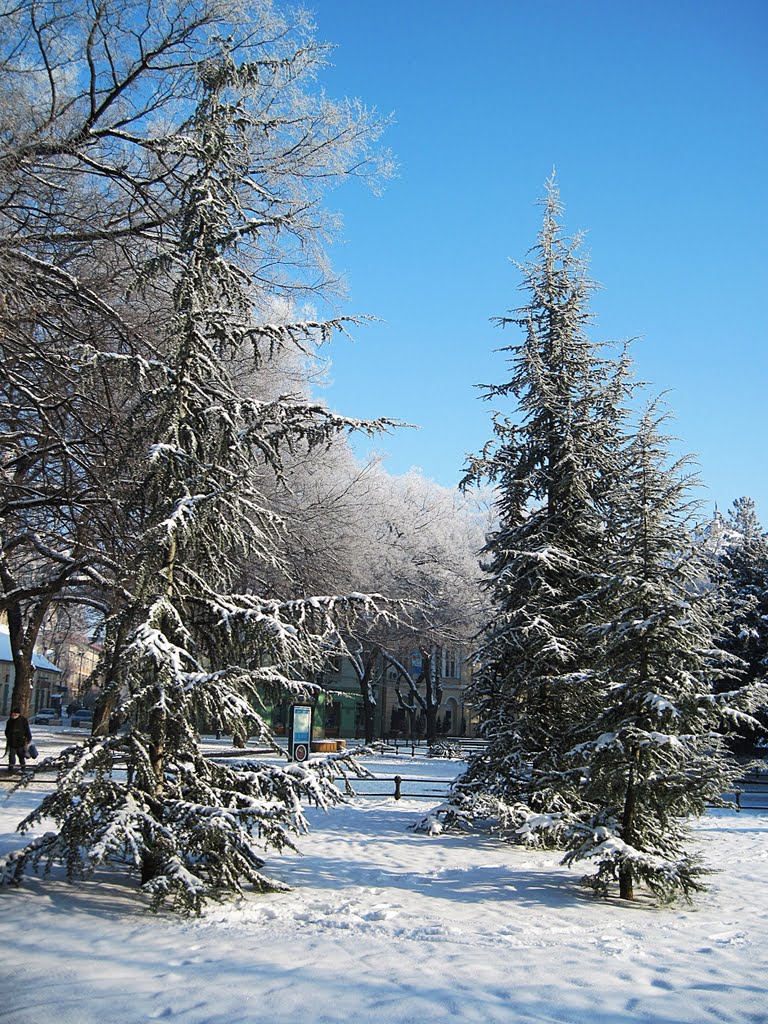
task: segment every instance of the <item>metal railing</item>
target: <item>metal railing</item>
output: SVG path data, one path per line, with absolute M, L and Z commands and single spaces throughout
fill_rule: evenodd
M 355 795 L 369 797 L 387 797 L 396 799 L 437 797 L 443 799 L 448 796 L 451 788 L 458 778 L 458 774 L 450 777 L 435 777 L 380 774 L 376 773 L 371 778 L 353 778 L 349 780 Z M 723 794 L 723 798 L 738 811 L 745 810 L 760 810 L 768 812 L 768 774 L 751 772 L 738 781 L 733 789 Z M 345 777 L 339 776 L 339 781 L 343 781 Z
M 396 756 L 409 755 L 413 757 L 418 756 L 426 756 L 431 746 L 425 739 L 415 740 L 391 738 L 391 739 L 374 741 L 371 748 L 386 755 L 390 754 Z M 461 758 L 465 759 L 470 755 L 485 748 L 488 742 L 482 739 L 447 737 L 439 739 L 436 745 L 443 745 L 455 748 Z
M 336 781 L 349 783 L 355 795 L 360 797 L 391 798 L 398 800 L 406 798 L 432 798 L 443 799 L 447 797 L 452 786 L 456 780 L 456 776 L 446 777 L 431 777 L 400 775 L 388 775 L 376 774 L 370 777 L 353 777 L 337 776 Z
M 723 794 L 724 799 L 738 810 L 763 810 L 768 811 L 768 773 L 757 771 L 749 771 L 735 785 L 733 789 Z

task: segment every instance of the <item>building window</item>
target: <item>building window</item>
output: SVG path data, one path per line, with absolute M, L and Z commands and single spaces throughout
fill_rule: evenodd
M 459 678 L 459 660 L 455 651 L 444 649 L 444 665 L 443 676 L 446 678 L 455 679 Z

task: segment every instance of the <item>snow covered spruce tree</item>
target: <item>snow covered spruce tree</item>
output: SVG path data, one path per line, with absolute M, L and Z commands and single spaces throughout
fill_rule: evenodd
M 603 623 L 596 621 L 590 632 L 600 653 L 598 671 L 603 677 L 604 703 L 593 724 L 594 737 L 576 748 L 571 755 L 583 783 L 584 798 L 597 809 L 569 829 L 567 862 L 586 859 L 597 864 L 597 873 L 587 880 L 601 891 L 617 879 L 621 898 L 632 900 L 638 880 L 663 900 L 700 890 L 705 869 L 687 849 L 689 817 L 702 814 L 708 803 L 717 803 L 740 772 L 724 744 L 722 733 L 740 721 L 748 721 L 757 692 L 734 681 L 733 661 L 715 646 L 718 606 L 691 531 L 690 475 L 686 470 L 687 458 L 670 465 L 667 437 L 659 431 L 665 416 L 651 403 L 627 446 L 626 467 L 614 505 L 616 518 L 611 525 L 617 542 L 608 549 L 605 567 L 613 615 Z
M 707 560 L 710 585 L 717 594 L 720 607 L 718 645 L 739 662 L 742 683 L 765 683 L 768 679 L 768 536 L 762 527 L 752 498 L 736 498 L 726 517 L 719 512 L 696 530 L 697 550 Z M 740 723 L 728 739 L 731 750 L 740 755 L 752 755 L 758 741 L 768 738 L 768 708 L 764 702 L 756 709 L 754 721 Z
M 727 523 L 726 540 L 720 551 L 717 578 L 728 604 L 726 629 L 721 641 L 726 650 L 738 657 L 745 663 L 746 678 L 750 680 L 764 679 L 768 673 L 768 536 L 759 522 L 754 500 L 747 496 L 735 500 L 729 512 Z
M 312 27 L 304 11 L 279 12 L 268 0 L 165 0 L 149 5 L 130 0 L 85 4 L 80 0 L 21 0 L 3 9 L 0 43 L 0 442 L 0 608 L 12 621 L 16 703 L 27 706 L 32 653 L 48 610 L 89 606 L 101 617 L 106 602 L 89 583 L 116 575 L 113 563 L 132 559 L 125 519 L 136 519 L 120 495 L 134 477 L 131 454 L 143 450 L 144 442 L 124 428 L 143 416 L 140 389 L 146 361 L 155 362 L 157 338 L 171 313 L 170 280 L 175 273 L 168 243 L 177 236 L 181 154 L 163 144 L 190 115 L 199 97 L 199 69 L 224 39 L 237 60 L 259 51 L 284 69 L 282 76 L 265 76 L 251 89 L 261 116 L 247 130 L 261 141 L 248 172 L 263 201 L 238 243 L 248 247 L 250 294 L 263 310 L 302 293 L 321 296 L 336 283 L 323 245 L 333 232 L 334 218 L 321 199 L 326 187 L 351 176 L 374 182 L 387 173 L 387 154 L 375 145 L 382 121 L 355 101 L 335 101 L 321 94 L 315 82 L 329 49 L 312 39 Z M 153 256 L 159 261 L 149 287 L 124 299 L 138 272 Z
M 172 285 L 171 316 L 154 360 L 143 360 L 135 438 L 143 454 L 127 502 L 131 561 L 114 581 L 103 580 L 113 609 L 106 628 L 107 694 L 113 731 L 67 749 L 44 767 L 58 769 L 57 787 L 19 826 L 23 831 L 51 821 L 57 826 L 12 855 L 4 865 L 3 880 L 17 883 L 29 866 L 63 864 L 72 879 L 110 862 L 137 871 L 155 909 L 167 901 L 184 912 L 199 912 L 205 899 L 241 892 L 245 883 L 262 890 L 279 886 L 263 874 L 263 848 L 291 845 L 290 832 L 303 829 L 302 802 L 328 803 L 338 798 L 331 764 L 279 766 L 246 759 L 235 768 L 204 756 L 196 731 L 201 722 L 217 725 L 227 732 L 249 732 L 269 743 L 269 728 L 255 709 L 269 695 L 305 699 L 312 694 L 312 674 L 327 656 L 326 637 L 338 635 L 344 613 L 377 614 L 371 600 L 359 594 L 289 600 L 232 590 L 246 556 L 277 572 L 286 525 L 269 507 L 256 485 L 261 467 L 280 475 L 282 450 L 317 445 L 350 428 L 378 429 L 386 424 L 349 421 L 301 398 L 245 399 L 230 373 L 231 356 L 249 349 L 258 363 L 282 345 L 313 345 L 342 322 L 260 323 L 253 311 L 286 231 L 301 248 L 315 184 L 359 162 L 367 133 L 360 111 L 332 108 L 302 92 L 301 86 L 317 67 L 321 51 L 302 40 L 292 48 L 290 31 L 274 22 L 247 26 L 249 59 L 237 61 L 228 43 L 198 64 L 198 99 L 192 116 L 175 131 L 146 140 L 159 166 L 170 170 L 177 214 L 161 250 L 143 276 L 155 288 Z M 260 48 L 253 43 L 257 28 L 269 42 Z M 121 366 L 118 359 L 104 362 L 105 373 Z
M 588 337 L 590 283 L 579 237 L 565 237 L 558 220 L 562 211 L 555 180 L 548 182 L 543 221 L 532 261 L 520 266 L 528 303 L 498 323 L 520 327 L 525 339 L 507 348 L 512 370 L 508 382 L 483 388 L 487 399 L 516 399 L 517 419 L 494 413 L 494 436 L 481 454 L 471 460 L 464 484 L 489 483 L 496 486 L 498 526 L 490 535 L 485 550 L 491 614 L 483 630 L 477 656 L 479 667 L 471 694 L 489 744 L 484 754 L 474 759 L 458 786 L 453 812 L 462 816 L 498 819 L 500 829 L 514 839 L 553 844 L 561 841 L 565 828 L 585 805 L 581 774 L 568 754 L 602 710 L 603 682 L 596 669 L 600 644 L 589 628 L 604 616 L 599 606 L 607 544 L 606 511 L 615 483 L 623 409 L 630 388 L 626 355 L 613 358 Z

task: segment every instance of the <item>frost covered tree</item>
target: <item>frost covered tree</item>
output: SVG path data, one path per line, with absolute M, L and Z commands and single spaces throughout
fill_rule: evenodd
M 621 897 L 632 900 L 638 880 L 663 899 L 697 891 L 704 869 L 686 847 L 688 818 L 719 799 L 739 772 L 723 744 L 724 732 L 750 719 L 758 691 L 740 684 L 737 661 L 717 647 L 718 600 L 692 539 L 685 460 L 669 467 L 668 440 L 660 431 L 658 407 L 651 405 L 634 432 L 626 409 L 632 390 L 627 355 L 608 360 L 587 337 L 589 284 L 576 241 L 561 237 L 557 193 L 551 183 L 535 261 L 523 268 L 530 301 L 511 321 L 526 330 L 526 341 L 512 349 L 513 375 L 509 384 L 486 389 L 487 395 L 517 398 L 518 420 L 495 416 L 495 439 L 471 465 L 468 480 L 489 479 L 497 485 L 499 526 L 486 545 L 492 615 L 482 635 L 475 693 L 489 745 L 458 782 L 451 804 L 440 810 L 446 821 L 491 818 L 511 840 L 568 846 L 567 862 L 590 859 L 597 863 L 596 888 L 618 880 Z M 434 814 L 424 827 L 436 828 Z
M 77 314 L 65 301 L 51 302 L 40 296 L 33 320 L 20 306 L 17 289 L 7 296 L 0 318 L 0 439 L 0 609 L 6 613 L 15 666 L 14 703 L 25 710 L 31 695 L 32 659 L 44 623 L 53 611 L 99 616 L 109 607 L 101 584 L 114 576 L 118 561 L 125 555 L 118 538 L 127 521 L 120 504 L 138 436 L 138 423 L 126 430 L 134 403 L 129 397 L 130 381 L 110 380 L 83 349 L 97 353 L 106 340 L 117 341 L 111 323 L 83 297 Z M 12 331 L 2 330 L 13 319 Z
M 156 336 L 146 353 L 92 350 L 86 354 L 101 371 L 124 385 L 132 379 L 136 397 L 131 475 L 113 497 L 124 518 L 130 559 L 111 563 L 112 575 L 99 581 L 111 607 L 105 634 L 107 685 L 113 731 L 67 749 L 46 767 L 58 769 L 57 787 L 19 826 L 24 831 L 51 820 L 56 826 L 8 858 L 3 879 L 18 882 L 28 867 L 62 863 L 71 879 L 110 862 L 136 870 L 154 908 L 166 901 L 182 910 L 198 912 L 204 900 L 240 891 L 245 883 L 263 890 L 276 885 L 263 874 L 262 848 L 291 845 L 290 833 L 305 827 L 301 802 L 329 803 L 338 797 L 331 766 L 277 766 L 248 760 L 236 769 L 205 757 L 195 731 L 201 722 L 218 722 L 229 732 L 248 730 L 268 742 L 270 732 L 256 709 L 270 694 L 305 699 L 314 692 L 311 680 L 344 616 L 377 611 L 363 594 L 285 598 L 241 587 L 242 554 L 278 573 L 288 524 L 271 508 L 258 487 L 260 465 L 279 476 L 283 452 L 322 445 L 348 428 L 379 429 L 387 424 L 350 421 L 298 396 L 263 401 L 244 397 L 231 372 L 232 357 L 247 349 L 259 366 L 283 346 L 315 346 L 343 321 L 270 323 L 255 315 L 270 288 L 289 287 L 298 262 L 316 261 L 317 206 L 323 181 L 342 176 L 363 161 L 376 125 L 357 107 L 338 106 L 307 91 L 324 51 L 263 3 L 250 19 L 229 4 L 230 31 L 182 67 L 191 105 L 176 126 L 145 111 L 139 148 L 164 182 L 169 201 L 151 259 L 141 259 L 133 296 L 167 293 Z M 92 33 L 110 57 L 109 32 L 128 34 L 148 62 L 156 58 L 137 24 L 145 9 L 128 5 L 110 16 L 100 7 Z M 137 130 L 125 94 L 112 97 L 125 120 L 104 133 L 114 141 L 113 154 Z M 93 118 L 100 111 L 99 90 L 114 80 L 107 74 L 80 97 Z
M 733 660 L 716 647 L 718 604 L 707 578 L 707 566 L 693 540 L 690 489 L 692 481 L 685 458 L 669 464 L 669 439 L 660 430 L 665 415 L 651 403 L 627 446 L 625 469 L 614 503 L 616 543 L 606 552 L 606 588 L 613 611 L 609 620 L 595 622 L 590 631 L 600 655 L 597 670 L 603 676 L 604 704 L 591 726 L 594 736 L 571 751 L 574 764 L 583 780 L 584 798 L 596 808 L 570 829 L 568 863 L 586 859 L 598 867 L 589 882 L 601 890 L 618 880 L 620 898 L 633 900 L 638 881 L 663 900 L 701 890 L 704 869 L 697 856 L 689 852 L 688 818 L 700 815 L 730 789 L 740 770 L 724 745 L 723 734 L 739 722 L 748 721 L 757 693 L 740 685 Z
M 768 676 L 768 536 L 759 522 L 754 501 L 747 496 L 735 500 L 723 525 L 721 542 L 711 562 L 711 576 L 721 601 L 723 624 L 719 636 L 719 645 L 742 663 L 744 682 L 764 682 Z M 756 739 L 768 732 L 766 710 L 764 706 L 755 714 L 760 726 L 741 728 L 734 744 L 751 750 Z
M 422 667 L 431 662 L 442 647 L 466 644 L 476 630 L 479 610 L 477 552 L 482 544 L 480 518 L 473 498 L 437 484 L 414 471 L 400 476 L 389 474 L 375 459 L 361 465 L 342 437 L 328 451 L 308 453 L 285 467 L 285 487 L 274 492 L 277 506 L 296 523 L 287 555 L 297 593 L 307 593 L 312 580 L 333 579 L 339 590 L 352 588 L 384 592 L 398 605 L 397 617 L 356 620 L 354 632 L 343 637 L 360 687 L 366 743 L 374 739 L 375 712 L 385 663 L 398 670 L 408 701 L 415 701 L 432 734 L 436 734 L 440 682 L 435 672 L 414 674 L 406 667 L 412 651 L 422 651 Z
M 442 702 L 441 665 L 445 648 L 465 647 L 476 633 L 482 608 L 478 554 L 483 539 L 477 507 L 471 497 L 439 485 L 413 471 L 399 478 L 383 478 L 385 494 L 376 526 L 380 549 L 374 571 L 387 581 L 387 592 L 403 601 L 398 630 L 392 630 L 381 642 L 383 660 L 397 672 L 399 702 L 412 720 L 423 717 L 428 742 L 435 743 L 438 733 L 438 712 Z M 414 671 L 412 655 L 418 651 L 418 669 Z
M 163 0 L 149 7 L 131 0 L 113 0 L 108 4 L 22 0 L 4 8 L 0 61 L 0 448 L 0 605 L 14 622 L 17 697 L 25 703 L 37 629 L 51 603 L 95 601 L 102 616 L 106 608 L 90 585 L 101 576 L 114 577 L 115 564 L 130 558 L 123 541 L 132 524 L 122 521 L 121 486 L 132 478 L 131 455 L 145 443 L 124 428 L 141 424 L 139 381 L 146 359 L 151 365 L 173 309 L 174 246 L 179 238 L 178 206 L 189 154 L 165 144 L 181 124 L 188 124 L 199 99 L 200 70 L 226 40 L 233 61 L 261 49 L 282 73 L 249 86 L 261 118 L 247 129 L 263 136 L 252 166 L 251 219 L 230 241 L 248 249 L 249 300 L 266 310 L 279 295 L 323 295 L 336 284 L 324 250 L 335 221 L 321 200 L 325 187 L 351 176 L 375 181 L 388 172 L 386 154 L 374 145 L 383 122 L 356 102 L 330 100 L 313 85 L 328 50 L 312 38 L 312 26 L 303 11 L 284 17 L 267 2 L 244 7 L 238 0 Z
M 726 541 L 719 554 L 718 583 L 726 589 L 729 608 L 725 633 L 720 642 L 728 651 L 741 659 L 745 666 L 745 678 L 749 680 L 763 679 L 768 673 L 768 536 L 760 524 L 753 499 L 743 497 L 735 500 L 728 514 Z
M 428 740 L 434 743 L 438 732 L 438 713 L 442 697 L 439 668 L 444 648 L 466 646 L 476 631 L 481 607 L 477 554 L 482 544 L 482 532 L 475 502 L 455 490 L 443 487 L 415 472 L 395 477 L 381 470 L 371 479 L 377 489 L 358 533 L 364 541 L 363 553 L 367 561 L 368 578 L 400 603 L 397 621 L 370 627 L 358 638 L 363 649 L 359 671 L 376 664 L 396 670 L 402 707 L 414 718 L 424 718 Z M 418 651 L 420 669 L 413 671 L 411 655 Z
M 457 807 L 469 815 L 496 816 L 502 828 L 541 842 L 555 842 L 565 823 L 583 806 L 580 776 L 567 754 L 602 708 L 602 682 L 595 671 L 596 643 L 588 631 L 596 616 L 606 548 L 606 508 L 616 476 L 619 434 L 629 387 L 626 357 L 612 358 L 588 336 L 590 283 L 579 237 L 565 237 L 560 225 L 561 205 L 555 180 L 548 182 L 542 227 L 530 262 L 520 265 L 527 304 L 497 322 L 520 329 L 524 340 L 507 347 L 511 372 L 505 383 L 483 387 L 486 400 L 515 400 L 516 419 L 500 411 L 494 414 L 494 436 L 480 455 L 470 461 L 465 484 L 490 483 L 496 487 L 498 526 L 489 536 L 485 550 L 486 586 L 492 608 L 476 650 L 479 668 L 471 695 L 489 743 L 485 753 L 474 760 L 457 789 Z

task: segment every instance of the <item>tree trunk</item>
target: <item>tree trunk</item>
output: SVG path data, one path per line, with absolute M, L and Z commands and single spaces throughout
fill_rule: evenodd
M 633 873 L 631 865 L 623 861 L 619 870 L 619 892 L 620 898 L 629 901 L 634 901 Z
M 428 745 L 434 745 L 437 741 L 438 736 L 437 723 L 437 710 L 433 705 L 428 704 L 426 712 L 426 737 Z
M 162 858 L 157 850 L 151 849 L 145 849 L 143 853 L 141 864 L 141 884 L 143 885 L 159 875 L 161 871 L 163 862 Z
M 364 675 L 360 682 L 363 701 L 363 708 L 365 743 L 370 745 L 374 740 L 374 716 L 375 702 L 372 689 L 374 672 L 377 661 L 381 653 L 380 645 L 374 645 L 366 660 Z
M 12 605 L 7 610 L 7 617 L 11 650 L 14 667 L 14 683 L 11 704 L 11 708 L 18 708 L 22 716 L 29 718 L 31 703 L 34 670 L 31 653 L 27 653 L 27 646 L 25 640 L 21 608 L 17 605 Z
M 153 774 L 153 790 L 150 801 L 155 819 L 159 821 L 162 813 L 161 804 L 164 785 L 164 769 L 166 714 L 157 704 L 150 713 L 149 734 L 149 756 Z M 164 861 L 162 850 L 163 845 L 162 840 L 156 837 L 143 849 L 141 864 L 141 881 L 142 885 L 150 881 L 161 873 Z
M 108 644 L 108 648 L 111 652 L 110 662 L 106 669 L 103 689 L 97 700 L 94 712 L 94 719 L 92 727 L 92 736 L 108 736 L 112 727 L 111 718 L 119 698 L 119 657 L 116 652 L 123 650 L 127 631 L 126 625 L 121 625 L 114 640 Z
M 427 740 L 429 745 L 436 744 L 438 737 L 437 719 L 442 693 L 439 678 L 439 660 L 436 650 L 428 654 L 422 651 L 426 692 L 426 705 L 425 709 Z
M 630 766 L 626 789 L 622 823 L 622 837 L 625 843 L 633 844 L 635 811 L 636 803 L 635 769 L 634 764 Z M 622 860 L 619 870 L 619 891 L 620 898 L 630 901 L 634 900 L 633 871 L 630 863 Z M 635 761 L 638 756 L 636 752 Z
M 417 708 L 413 707 L 407 709 L 409 726 L 409 740 L 413 743 L 419 738 L 418 721 L 418 713 Z
M 165 738 L 166 728 L 166 713 L 160 707 L 156 706 L 152 709 L 150 716 L 149 739 L 149 756 L 154 778 L 154 796 L 160 796 L 164 787 Z
M 28 718 L 30 714 L 34 670 L 30 659 L 21 654 L 17 654 L 14 649 L 13 657 L 15 673 L 13 692 L 11 704 L 11 708 L 18 708 L 23 716 Z
M 111 693 L 99 697 L 96 703 L 94 711 L 94 718 L 91 731 L 93 736 L 109 736 L 111 716 L 117 704 L 117 693 Z
M 364 737 L 365 744 L 368 745 L 372 743 L 374 739 L 374 722 L 373 707 L 370 682 L 367 679 L 362 681 L 360 685 L 363 705 L 363 715 Z

